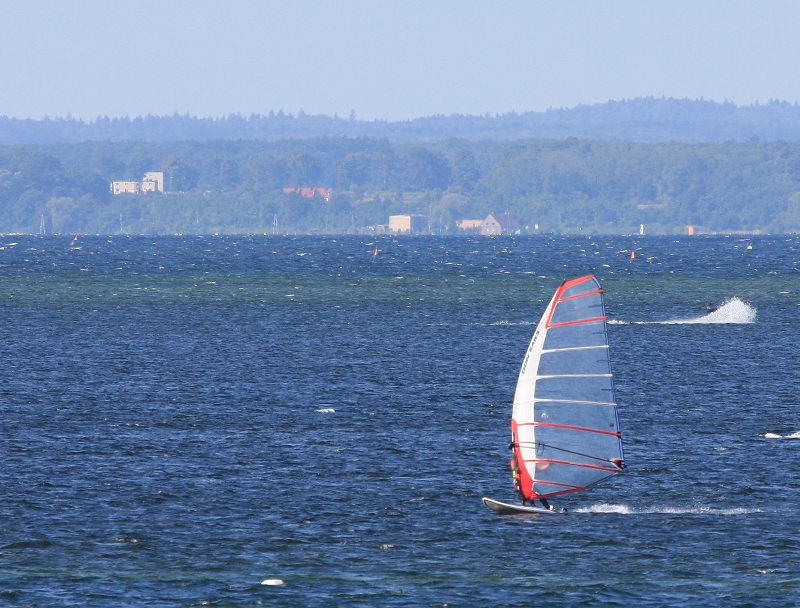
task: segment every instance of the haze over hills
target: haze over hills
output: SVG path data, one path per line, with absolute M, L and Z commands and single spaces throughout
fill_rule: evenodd
M 622 140 L 634 142 L 678 142 L 693 143 L 758 140 L 767 141 L 800 141 L 800 104 L 774 101 L 762 105 L 740 106 L 726 102 L 665 98 L 640 98 L 545 111 L 475 116 L 468 115 L 432 116 L 405 121 L 359 120 L 354 113 L 347 117 L 286 113 L 282 111 L 245 116 L 236 114 L 217 118 L 198 117 L 185 114 L 120 118 L 100 117 L 88 122 L 68 117 L 37 120 L 0 117 L 0 145 L 70 143 L 93 141 L 129 141 L 156 142 L 234 140 L 271 141 L 290 138 L 339 137 L 369 137 L 400 141 L 431 141 L 451 138 L 505 140 L 536 138 L 560 139 L 570 137 L 594 140 Z

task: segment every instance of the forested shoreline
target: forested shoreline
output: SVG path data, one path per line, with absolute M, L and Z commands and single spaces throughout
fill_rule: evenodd
M 391 214 L 419 214 L 427 216 L 432 234 L 458 234 L 457 220 L 485 218 L 491 211 L 514 216 L 523 232 L 630 234 L 644 224 L 650 234 L 681 234 L 692 224 L 699 232 L 800 232 L 800 116 L 796 105 L 777 103 L 748 108 L 699 101 L 640 100 L 576 108 L 547 114 L 550 136 L 510 137 L 526 130 L 504 130 L 509 137 L 493 137 L 509 125 L 534 120 L 529 116 L 434 118 L 417 121 L 405 137 L 358 135 L 373 123 L 332 118 L 350 128 L 335 136 L 259 136 L 256 120 L 232 119 L 208 124 L 241 126 L 240 138 L 205 139 L 196 129 L 204 122 L 184 117 L 150 117 L 113 123 L 128 127 L 130 138 L 64 142 L 45 131 L 56 121 L 36 121 L 34 131 L 16 134 L 29 143 L 0 144 L 0 232 L 117 234 L 298 233 L 365 233 L 387 222 Z M 109 187 L 113 180 L 139 180 L 148 171 L 164 171 L 167 187 L 164 193 L 111 195 Z M 266 119 L 308 126 L 320 117 L 275 117 Z M 730 140 L 711 141 L 727 117 Z M 333 190 L 331 196 L 301 196 L 301 188 Z M 168 141 L 147 141 L 152 125 L 162 126 L 162 137 Z M 0 143 L 3 138 L 9 119 L 0 119 Z M 80 126 L 79 121 L 63 120 L 64 128 Z M 606 136 L 590 136 L 604 123 Z M 462 137 L 442 136 L 461 128 Z M 46 134 L 39 144 L 31 133 Z M 770 137 L 745 136 L 758 132 Z
M 418 213 L 429 217 L 432 233 L 455 234 L 457 219 L 484 217 L 491 211 L 512 214 L 525 231 L 564 233 L 629 233 L 645 223 L 650 233 L 683 233 L 688 223 L 709 231 L 759 231 L 779 233 L 800 231 L 800 143 L 758 142 L 704 144 L 605 142 L 574 139 L 497 142 L 454 140 L 417 144 L 362 138 L 318 138 L 309 140 L 190 142 L 163 144 L 116 142 L 0 147 L 0 232 L 36 233 L 44 222 L 47 233 L 271 233 L 277 220 L 281 233 L 355 233 L 386 222 L 390 214 Z M 166 173 L 167 193 L 111 196 L 110 180 L 140 179 L 145 170 Z M 323 187 L 334 189 L 330 200 L 284 193 L 284 188 Z

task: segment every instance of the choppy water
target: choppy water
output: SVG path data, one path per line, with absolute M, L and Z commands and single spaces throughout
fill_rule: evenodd
M 0 237 L 0 604 L 26 606 L 541 606 L 790 605 L 800 594 L 800 396 L 796 358 L 800 305 L 800 238 L 414 238 L 376 241 L 360 237 L 83 238 L 71 249 L 68 238 Z M 521 359 L 539 315 L 562 279 L 596 272 L 606 290 L 612 356 L 629 470 L 607 485 L 557 501 L 572 511 L 566 516 L 499 517 L 483 507 L 480 497 L 514 498 L 506 465 L 510 404 Z M 709 300 L 720 305 L 716 313 L 704 314 Z

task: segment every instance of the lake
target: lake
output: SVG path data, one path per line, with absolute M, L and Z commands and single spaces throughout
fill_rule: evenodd
M 785 606 L 800 594 L 800 374 L 796 365 L 800 304 L 800 237 L 279 237 L 82 237 L 70 248 L 70 237 L 0 236 L 1 341 L 0 604 L 25 606 L 654 606 Z M 563 516 L 497 516 L 482 505 L 481 496 L 515 500 L 507 464 L 511 402 L 522 359 L 538 319 L 561 280 L 595 273 L 606 291 L 609 339 L 628 470 L 605 485 L 550 501 L 571 511 Z

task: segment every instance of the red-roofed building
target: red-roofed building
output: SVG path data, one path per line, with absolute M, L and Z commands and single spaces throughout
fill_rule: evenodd
M 286 194 L 296 194 L 304 198 L 313 198 L 316 196 L 323 198 L 326 202 L 330 201 L 332 194 L 332 188 L 326 187 L 285 187 L 281 190 Z

